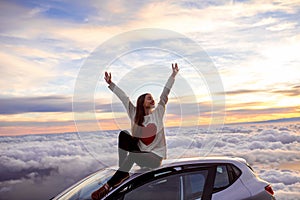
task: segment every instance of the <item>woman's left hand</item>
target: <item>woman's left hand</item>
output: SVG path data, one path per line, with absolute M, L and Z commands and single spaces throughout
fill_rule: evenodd
M 172 77 L 173 75 L 174 79 L 177 74 L 179 70 L 177 63 L 173 64 L 172 62 L 172 68 L 173 72 L 172 73 Z

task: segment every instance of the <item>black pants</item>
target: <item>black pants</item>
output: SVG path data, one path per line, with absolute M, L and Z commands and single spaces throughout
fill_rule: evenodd
M 112 187 L 119 183 L 123 179 L 127 176 L 134 163 L 142 167 L 152 168 L 156 168 L 160 166 L 161 164 L 162 158 L 159 156 L 151 152 L 145 152 L 140 150 L 137 144 L 138 143 L 138 139 L 133 137 L 126 131 L 121 131 L 119 135 L 118 141 L 119 167 L 119 168 L 109 181 L 107 182 L 110 187 Z

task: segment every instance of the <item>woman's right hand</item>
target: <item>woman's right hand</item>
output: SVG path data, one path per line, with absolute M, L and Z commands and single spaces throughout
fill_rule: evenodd
M 111 79 L 111 73 L 105 72 L 105 78 L 104 76 L 105 81 L 109 84 L 112 82 Z

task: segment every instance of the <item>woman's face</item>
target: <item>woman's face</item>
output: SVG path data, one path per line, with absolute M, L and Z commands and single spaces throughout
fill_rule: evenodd
M 155 106 L 155 102 L 151 94 L 147 94 L 145 97 L 144 104 L 144 108 L 149 108 L 147 109 L 151 108 L 154 108 Z

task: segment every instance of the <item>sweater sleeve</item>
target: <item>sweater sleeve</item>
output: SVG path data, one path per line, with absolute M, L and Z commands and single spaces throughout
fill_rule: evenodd
M 135 115 L 135 111 L 136 109 L 134 105 L 132 103 L 129 98 L 122 89 L 119 88 L 115 83 L 111 82 L 108 87 L 109 87 L 110 90 L 120 99 L 124 106 L 127 112 L 130 119 L 133 120 Z
M 161 94 L 159 103 L 157 104 L 159 104 L 164 107 L 165 107 L 166 104 L 168 100 L 168 96 L 172 87 L 174 83 L 175 79 L 174 77 L 170 76 L 167 81 L 167 83 L 166 83 L 164 88 Z

